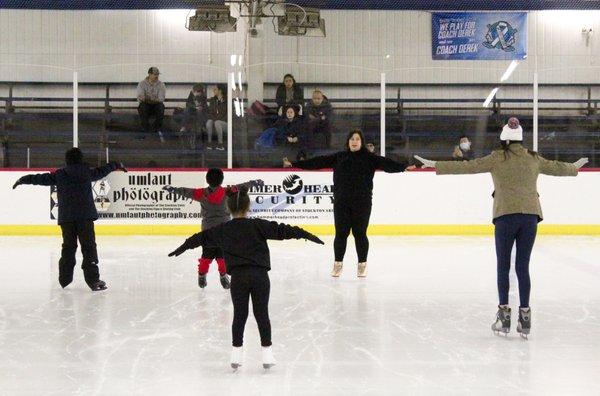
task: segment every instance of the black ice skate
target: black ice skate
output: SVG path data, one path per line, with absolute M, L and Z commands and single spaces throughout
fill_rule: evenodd
M 90 289 L 93 291 L 102 291 L 107 289 L 107 286 L 105 282 L 101 280 L 99 280 L 91 284 L 89 284 Z
M 224 289 L 230 289 L 230 279 L 228 275 L 226 274 L 222 274 L 224 275 L 220 275 L 220 281 L 223 288 Z
M 502 332 L 505 336 L 509 333 L 511 324 L 511 309 L 508 307 L 500 307 L 499 305 L 498 309 L 496 322 L 492 324 L 491 328 L 493 332 L 498 336 Z
M 199 274 L 198 277 L 198 286 L 201 288 L 205 288 L 207 285 L 206 274 Z
M 527 339 L 530 332 L 531 324 L 531 309 L 524 310 L 523 308 L 519 308 L 519 316 L 517 328 L 517 332 L 525 339 Z

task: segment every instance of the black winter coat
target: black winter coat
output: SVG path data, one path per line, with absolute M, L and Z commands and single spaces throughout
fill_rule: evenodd
M 372 195 L 374 174 L 376 170 L 382 170 L 389 173 L 404 172 L 409 163 L 405 162 L 398 162 L 369 152 L 364 148 L 356 152 L 352 152 L 348 150 L 338 152 L 332 155 L 320 156 L 302 161 L 292 162 L 292 166 L 304 169 L 314 169 L 333 168 L 334 190 L 334 198 L 351 199 L 359 199 L 364 198 L 371 199 Z
M 227 222 L 196 234 L 187 239 L 180 248 L 191 249 L 201 246 L 223 248 L 224 258 L 227 264 L 227 271 L 230 275 L 236 268 L 250 266 L 262 268 L 268 271 L 271 267 L 270 262 L 270 254 L 267 240 L 303 239 L 309 239 L 314 236 L 301 228 L 256 218 L 235 218 Z
M 58 224 L 78 221 L 93 220 L 98 219 L 98 214 L 95 206 L 94 201 L 91 183 L 105 177 L 110 173 L 118 168 L 117 163 L 110 163 L 100 167 L 92 168 L 86 164 L 79 164 L 69 165 L 63 168 L 58 169 L 52 173 L 32 174 L 21 177 L 19 180 L 21 184 L 41 185 L 48 186 L 57 185 L 58 210 Z
M 209 119 L 214 120 L 218 120 L 227 122 L 227 99 L 225 96 L 223 101 L 219 101 L 218 97 L 214 96 L 209 100 L 208 113 Z
M 277 89 L 276 94 L 276 101 L 278 108 L 283 106 L 290 105 L 300 106 L 304 107 L 305 103 L 304 98 L 304 93 L 302 87 L 298 84 L 293 84 L 293 99 L 290 103 L 286 101 L 286 87 L 282 82 Z
M 206 94 L 202 93 L 201 95 L 196 96 L 192 90 L 187 98 L 186 105 L 186 109 L 189 111 L 194 111 L 207 112 L 207 98 Z M 202 108 L 199 111 L 198 107 Z

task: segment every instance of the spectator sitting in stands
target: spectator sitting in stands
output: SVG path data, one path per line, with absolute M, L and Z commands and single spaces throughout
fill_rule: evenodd
M 319 90 L 315 90 L 312 95 L 312 99 L 306 107 L 307 121 L 308 147 L 312 148 L 316 148 L 320 147 L 329 148 L 331 141 L 331 125 L 332 107 L 326 96 Z
M 375 153 L 375 146 L 372 142 L 368 142 L 366 145 L 367 150 L 371 153 Z
M 205 88 L 203 84 L 198 83 L 194 85 L 187 99 L 183 124 L 180 130 L 182 133 L 188 130 L 195 130 L 196 125 L 200 125 L 202 129 L 206 123 L 207 119 L 207 96 Z
M 459 141 L 459 145 L 455 146 L 452 156 L 454 160 L 461 161 L 468 161 L 474 159 L 474 154 L 471 148 L 471 143 L 467 136 L 462 136 Z
M 138 110 L 144 132 L 148 133 L 154 131 L 158 133 L 161 142 L 165 141 L 161 130 L 163 121 L 165 108 L 164 104 L 166 92 L 166 88 L 164 83 L 158 79 L 160 74 L 159 69 L 155 67 L 150 67 L 148 71 L 148 76 L 137 85 L 137 98 L 139 103 Z M 151 116 L 155 118 L 152 131 L 150 127 L 150 120 Z
M 292 74 L 286 74 L 283 79 L 283 83 L 278 86 L 276 93 L 276 101 L 278 108 L 278 114 L 283 116 L 283 107 L 292 105 L 297 107 L 297 113 L 302 116 L 302 109 L 304 105 L 304 93 L 302 87 L 298 84 L 296 82 Z
M 268 148 L 273 148 L 276 146 L 282 146 L 287 148 L 293 151 L 293 153 L 289 155 L 294 158 L 298 150 L 304 143 L 301 138 L 302 123 L 299 117 L 298 117 L 294 106 L 289 106 L 285 108 L 285 117 L 281 118 L 271 127 L 266 129 L 262 133 L 257 139 L 255 145 L 255 149 Z
M 206 123 L 207 133 L 207 149 L 212 150 L 212 137 L 214 132 L 216 132 L 218 144 L 216 148 L 218 150 L 224 150 L 223 141 L 223 135 L 227 128 L 227 98 L 226 94 L 227 90 L 227 86 L 219 83 L 213 90 L 213 97 L 209 99 L 208 110 L 208 119 Z

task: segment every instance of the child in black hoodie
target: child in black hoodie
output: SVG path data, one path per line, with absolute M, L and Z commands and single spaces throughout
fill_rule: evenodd
M 65 157 L 67 166 L 51 173 L 33 174 L 23 176 L 13 185 L 13 189 L 22 184 L 50 186 L 57 185 L 58 211 L 58 223 L 62 231 L 63 240 L 61 256 L 59 263 L 59 283 L 64 288 L 72 282 L 74 269 L 76 262 L 77 239 L 80 241 L 83 258 L 82 268 L 87 285 L 94 291 L 105 290 L 107 287 L 105 282 L 99 279 L 98 258 L 95 240 L 94 221 L 98 219 L 98 215 L 94 202 L 91 183 L 105 177 L 110 173 L 118 169 L 126 171 L 122 163 L 112 162 L 101 167 L 93 168 L 83 162 L 83 154 L 79 148 L 72 148 L 67 151 Z
M 306 239 L 319 244 L 324 244 L 318 237 L 298 227 L 282 224 L 261 219 L 247 217 L 250 206 L 250 200 L 247 189 L 233 187 L 228 190 L 227 206 L 233 217 L 230 221 L 191 236 L 178 248 L 168 256 L 178 256 L 187 250 L 202 246 L 217 246 L 222 248 L 227 266 L 227 271 L 231 276 L 231 296 L 234 307 L 234 317 L 232 326 L 233 344 L 231 359 L 232 368 L 237 369 L 242 363 L 242 351 L 244 327 L 248 316 L 248 305 L 250 297 L 252 298 L 253 310 L 258 326 L 261 340 L 263 368 L 271 368 L 275 363 L 271 348 L 271 328 L 268 311 L 270 284 L 268 273 L 270 269 L 270 256 L 267 240 Z

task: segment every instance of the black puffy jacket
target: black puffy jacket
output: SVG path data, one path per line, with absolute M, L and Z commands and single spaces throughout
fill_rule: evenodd
M 118 168 L 117 163 L 110 163 L 100 167 L 93 168 L 86 164 L 75 164 L 64 167 L 50 173 L 32 174 L 24 176 L 19 179 L 20 184 L 25 184 L 51 186 L 56 184 L 57 188 L 58 208 L 58 224 L 70 222 L 98 219 L 98 214 L 95 206 L 91 183 L 105 177 L 110 173 Z

